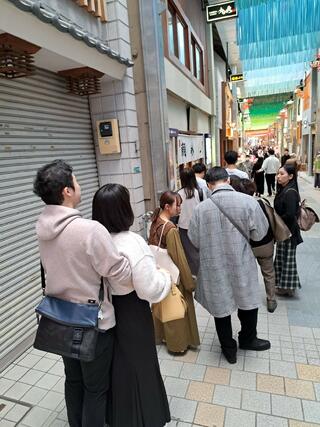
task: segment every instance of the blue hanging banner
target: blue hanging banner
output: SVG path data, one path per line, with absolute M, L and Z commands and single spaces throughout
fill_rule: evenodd
M 237 43 L 239 47 L 241 61 L 246 83 L 247 96 L 252 96 L 293 91 L 300 80 L 304 78 L 306 70 L 310 69 L 310 64 L 320 46 L 320 0 L 236 0 L 236 6 L 238 10 L 237 29 Z

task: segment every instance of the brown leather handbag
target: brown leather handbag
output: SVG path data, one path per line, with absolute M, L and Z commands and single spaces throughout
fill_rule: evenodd
M 292 235 L 289 229 L 282 219 L 276 212 L 274 208 L 270 205 L 269 201 L 263 198 L 259 199 L 263 201 L 265 207 L 268 218 L 270 222 L 271 228 L 273 233 L 274 239 L 277 242 L 288 240 L 291 236 Z

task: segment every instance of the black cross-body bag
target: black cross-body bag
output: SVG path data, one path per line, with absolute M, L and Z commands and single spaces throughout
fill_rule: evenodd
M 46 285 L 44 269 L 41 263 L 41 277 L 42 289 L 44 297 L 40 303 L 35 309 L 38 321 L 38 327 L 34 343 L 34 348 L 47 352 L 57 354 L 63 356 L 88 362 L 95 359 L 97 341 L 99 332 L 98 327 L 98 319 L 102 318 L 101 307 L 104 297 L 103 279 L 101 277 L 101 282 L 98 303 L 75 303 L 50 296 L 44 294 Z

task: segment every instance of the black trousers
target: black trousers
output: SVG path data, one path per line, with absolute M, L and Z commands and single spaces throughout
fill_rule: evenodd
M 245 345 L 251 343 L 255 339 L 257 335 L 257 327 L 258 309 L 248 310 L 244 310 L 238 309 L 238 317 L 240 321 L 241 325 L 241 330 L 239 333 L 239 345 Z M 216 329 L 221 346 L 222 350 L 226 353 L 230 355 L 234 355 L 237 350 L 237 342 L 233 339 L 231 317 L 230 315 L 222 318 L 214 318 L 215 322 Z
M 272 190 L 275 191 L 275 180 L 276 174 L 265 174 L 265 176 L 267 184 L 268 192 L 269 196 L 273 195 L 272 194 Z
M 107 399 L 106 395 L 110 384 L 110 370 L 113 351 L 114 333 L 113 328 L 104 333 L 99 333 L 97 345 L 96 358 L 91 362 L 84 362 L 69 358 L 63 357 L 66 378 L 65 383 L 65 397 L 67 410 L 68 420 L 70 427 L 103 427 L 105 424 L 105 419 Z
M 317 188 L 317 187 L 320 188 L 320 173 L 315 173 L 314 176 L 314 187 Z

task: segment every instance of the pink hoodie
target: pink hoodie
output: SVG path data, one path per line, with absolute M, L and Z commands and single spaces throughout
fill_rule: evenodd
M 104 292 L 105 296 L 102 308 L 104 319 L 99 321 L 99 328 L 105 330 L 111 328 L 115 325 L 114 309 L 109 300 L 109 284 L 117 283 L 122 286 L 131 285 L 131 272 L 130 265 L 127 259 L 119 255 L 108 231 L 98 222 L 82 218 L 78 210 L 58 205 L 47 205 L 39 216 L 36 226 L 36 230 L 39 242 L 40 255 L 46 274 L 46 294 L 77 303 L 86 303 L 90 300 L 98 301 L 101 276 L 106 277 Z

